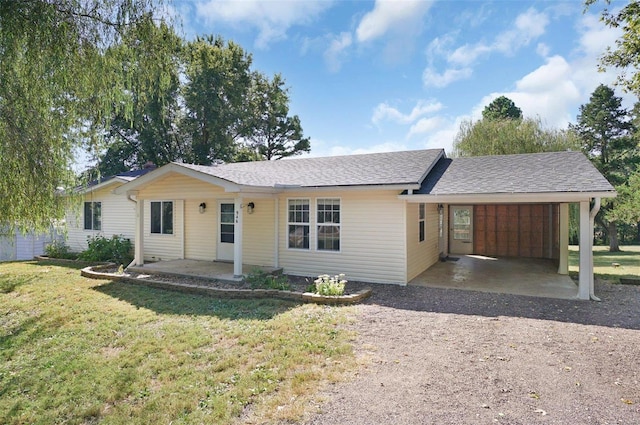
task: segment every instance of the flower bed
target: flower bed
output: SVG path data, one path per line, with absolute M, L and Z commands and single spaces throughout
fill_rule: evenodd
M 311 302 L 319 304 L 352 304 L 360 302 L 371 295 L 371 288 L 364 288 L 353 293 L 339 296 L 329 296 L 296 290 L 252 289 L 243 282 L 224 282 L 216 280 L 192 277 L 181 277 L 158 274 L 144 274 L 129 272 L 118 273 L 116 267 L 112 264 L 85 267 L 81 271 L 82 276 L 95 279 L 105 279 L 144 285 L 157 288 L 204 295 L 220 298 L 275 298 L 303 302 Z M 300 284 L 294 287 L 300 288 Z

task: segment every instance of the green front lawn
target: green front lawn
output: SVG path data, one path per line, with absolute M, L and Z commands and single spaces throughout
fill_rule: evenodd
M 611 253 L 608 251 L 608 247 L 602 246 L 595 246 L 593 251 L 594 263 L 594 274 L 603 279 L 618 281 L 620 277 L 636 278 L 640 277 L 640 246 L 621 246 L 621 252 Z M 570 273 L 578 273 L 579 254 L 577 246 L 569 246 L 569 269 Z
M 354 317 L 353 307 L 330 307 L 273 300 L 221 300 L 114 282 L 90 280 L 80 277 L 78 269 L 44 262 L 0 263 L 0 424 L 90 424 L 98 422 L 112 424 L 171 424 L 293 421 L 300 418 L 305 406 L 322 383 L 336 379 L 355 362 L 350 343 L 352 336 L 342 326 Z

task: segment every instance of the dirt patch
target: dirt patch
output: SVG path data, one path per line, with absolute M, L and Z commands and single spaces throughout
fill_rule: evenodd
M 357 319 L 352 326 L 358 335 L 355 344 L 356 354 L 363 365 L 347 382 L 333 385 L 320 395 L 324 402 L 313 407 L 305 422 L 309 425 L 348 423 L 353 424 L 634 424 L 640 423 L 640 287 L 596 282 L 596 293 L 603 302 L 577 301 L 418 287 L 374 286 L 373 296 L 357 309 Z

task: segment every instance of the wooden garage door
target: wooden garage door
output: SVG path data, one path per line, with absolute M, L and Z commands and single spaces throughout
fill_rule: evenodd
M 558 230 L 559 208 L 558 204 L 499 204 L 497 205 L 474 205 L 474 253 L 489 256 L 529 257 L 534 258 L 559 258 L 559 241 Z

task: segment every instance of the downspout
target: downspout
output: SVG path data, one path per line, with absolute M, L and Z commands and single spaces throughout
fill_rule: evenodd
M 137 199 L 132 199 L 132 196 L 136 196 L 128 192 L 127 191 L 126 198 L 127 200 L 133 202 L 135 205 L 136 203 L 136 211 L 137 209 L 137 203 L 138 203 Z M 131 262 L 126 268 L 127 269 L 132 266 L 136 263 L 136 258 L 134 254 L 134 258 Z
M 596 301 L 600 302 L 601 301 L 594 293 L 594 284 L 593 261 L 593 238 L 591 238 L 590 243 L 591 248 L 590 257 L 590 270 L 591 270 L 589 282 L 589 291 L 590 299 Z M 601 205 L 601 198 L 594 198 L 594 204 L 590 210 L 589 217 L 589 224 L 591 229 L 594 229 L 594 224 L 595 218 L 600 209 Z

